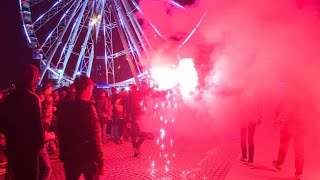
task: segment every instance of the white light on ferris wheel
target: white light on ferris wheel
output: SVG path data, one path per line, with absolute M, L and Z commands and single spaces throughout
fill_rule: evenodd
M 90 23 L 91 26 L 95 26 L 98 22 L 101 17 L 101 15 L 97 15 L 99 16 L 92 18 L 92 19 Z

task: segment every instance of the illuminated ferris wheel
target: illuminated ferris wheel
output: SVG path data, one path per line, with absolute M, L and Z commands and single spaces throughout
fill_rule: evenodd
M 90 77 L 98 84 L 126 84 L 136 82 L 139 86 L 139 78 L 144 74 L 139 62 L 142 57 L 147 57 L 152 48 L 149 42 L 150 38 L 156 38 L 164 42 L 168 40 L 149 20 L 136 18 L 145 16 L 135 0 L 19 0 L 21 17 L 28 44 L 33 50 L 33 57 L 39 64 L 41 71 L 40 83 L 46 80 L 54 80 L 58 86 L 68 85 L 73 82 L 77 75 L 84 74 Z M 185 8 L 173 0 L 168 0 L 169 4 L 183 10 Z M 143 31 L 142 24 L 152 27 L 153 32 L 148 31 L 148 35 Z M 181 42 L 182 46 L 192 35 L 194 31 Z
M 41 75 L 40 83 L 46 79 L 56 80 L 58 86 L 68 84 L 74 80 L 77 75 L 84 74 L 94 79 L 97 83 L 108 84 L 113 84 L 126 81 L 127 79 L 136 80 L 143 73 L 139 66 L 139 60 L 148 53 L 151 47 L 141 27 L 141 22 L 133 15 L 136 13 L 142 13 L 137 3 L 133 0 L 19 0 L 22 21 L 28 44 L 33 50 L 33 57 L 40 63 Z

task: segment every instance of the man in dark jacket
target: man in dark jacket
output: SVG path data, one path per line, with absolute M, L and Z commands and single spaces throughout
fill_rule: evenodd
M 75 79 L 76 99 L 72 101 L 66 101 L 62 103 L 58 109 L 58 134 L 60 145 L 60 158 L 64 164 L 66 176 L 66 180 L 74 180 L 79 178 L 82 173 L 83 173 L 86 179 L 91 180 L 99 179 L 99 174 L 101 175 L 103 171 L 103 156 L 100 132 L 100 128 L 98 116 L 94 104 L 91 100 L 94 84 L 91 79 L 85 76 L 80 76 Z
M 7 97 L 4 101 L 4 111 L 5 113 L 1 128 L 4 132 L 7 138 L 8 165 L 10 170 L 6 172 L 9 173 L 12 171 L 13 179 L 18 180 L 25 180 L 27 179 L 34 180 L 38 179 L 38 166 L 39 150 L 44 147 L 44 138 L 43 129 L 41 121 L 41 110 L 39 97 L 34 93 L 39 79 L 39 72 L 38 68 L 32 65 L 28 65 L 22 69 L 16 81 L 16 90 Z
M 134 157 L 137 157 L 140 153 L 140 147 L 146 138 L 146 133 L 142 131 L 141 132 L 140 126 L 139 124 L 141 120 L 142 112 L 141 106 L 140 104 L 146 92 L 139 91 L 137 90 L 137 86 L 131 83 L 128 97 L 127 108 L 127 116 L 129 123 L 130 121 L 132 132 L 132 141 L 134 153 Z

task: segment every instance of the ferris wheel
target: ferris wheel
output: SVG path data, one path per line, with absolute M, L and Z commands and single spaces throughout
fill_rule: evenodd
M 139 64 L 139 60 L 142 56 L 147 54 L 151 47 L 137 19 L 133 14 L 140 10 L 138 4 L 133 0 L 37 0 L 19 0 L 20 9 L 23 26 L 29 46 L 33 49 L 33 57 L 40 63 L 41 74 L 40 83 L 46 79 L 54 79 L 59 86 L 73 81 L 77 75 L 82 74 L 93 77 L 100 83 L 113 84 L 119 82 L 124 81 L 133 77 L 138 78 L 142 73 Z M 126 75 L 121 75 L 122 71 L 130 72 Z
M 167 41 L 166 37 L 150 22 L 142 22 L 147 23 L 154 29 L 154 34 L 146 34 L 141 27 L 141 23 L 135 14 L 138 13 L 143 16 L 141 9 L 135 0 L 19 0 L 20 10 L 22 22 L 28 44 L 33 50 L 33 56 L 39 64 L 41 71 L 40 83 L 47 79 L 56 81 L 57 86 L 67 85 L 73 82 L 77 75 L 84 74 L 92 78 L 97 84 L 119 84 L 136 82 L 139 86 L 139 79 L 144 73 L 140 67 L 139 62 L 142 56 L 147 56 L 149 52 L 152 48 L 148 39 L 151 38 L 158 38 Z M 174 1 L 168 0 L 175 6 L 179 8 L 185 8 Z

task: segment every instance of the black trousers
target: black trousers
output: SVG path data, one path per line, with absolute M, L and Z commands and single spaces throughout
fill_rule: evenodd
M 242 158 L 248 158 L 248 162 L 251 163 L 253 163 L 254 153 L 254 136 L 256 127 L 256 123 L 249 123 L 247 127 L 242 127 L 240 131 L 241 142 Z M 249 154 L 249 159 L 248 157 Z M 247 153 L 248 152 L 250 153 Z
M 146 134 L 147 133 L 141 132 L 139 124 L 136 121 L 132 121 L 131 124 L 132 128 L 131 126 L 132 134 L 132 140 L 133 148 L 140 148 L 141 144 L 143 143 L 146 138 Z
M 66 180 L 78 180 L 82 173 L 83 173 L 84 176 L 86 180 L 99 180 L 99 171 L 98 164 L 94 162 L 88 163 L 84 165 L 83 162 L 81 166 L 79 163 L 71 162 L 65 162 L 64 165 L 66 177 Z M 80 156 L 79 158 L 81 158 Z
M 295 174 L 300 176 L 303 172 L 304 164 L 304 131 L 303 129 L 295 128 L 295 132 L 293 129 L 289 129 L 288 127 L 282 127 L 280 131 L 280 144 L 278 154 L 278 164 L 281 165 L 284 163 L 288 150 L 291 141 L 293 140 L 294 144 L 295 160 L 295 166 L 296 170 Z
M 13 152 L 9 152 L 12 149 L 8 148 L 8 163 L 6 175 L 5 179 L 22 180 L 37 180 L 39 177 L 39 150 L 32 148 L 33 149 L 28 149 L 26 148 L 21 151 Z

